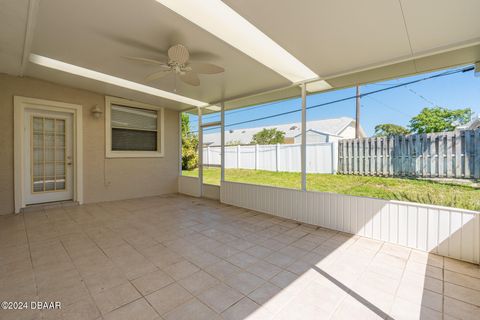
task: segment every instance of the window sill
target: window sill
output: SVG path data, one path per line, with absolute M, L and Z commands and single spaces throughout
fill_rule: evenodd
M 161 152 L 153 151 L 107 151 L 106 156 L 106 158 L 163 158 L 164 156 L 165 155 Z

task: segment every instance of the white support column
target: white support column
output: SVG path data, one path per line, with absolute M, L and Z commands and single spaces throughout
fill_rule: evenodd
M 203 194 L 203 139 L 202 118 L 202 112 L 201 108 L 198 108 L 198 135 L 199 139 L 198 146 L 198 163 L 199 173 L 198 171 L 199 187 L 200 195 L 202 198 Z
M 259 164 L 258 165 L 259 159 L 258 148 L 258 144 L 255 144 L 255 170 L 258 170 Z
M 208 165 L 212 164 L 210 162 L 211 159 L 210 154 L 211 150 L 210 152 L 210 146 L 207 146 L 206 161 L 205 163 Z
M 237 168 L 240 169 L 241 151 L 241 146 L 239 145 L 237 145 Z
M 182 176 L 182 145 L 183 147 L 182 140 L 182 117 L 183 113 L 181 112 L 178 113 L 179 117 L 179 172 L 179 176 Z
M 302 109 L 301 130 L 301 187 L 302 191 L 306 191 L 306 85 L 304 82 L 301 86 Z
M 222 101 L 221 106 L 221 173 L 220 186 L 224 180 L 225 182 L 225 127 L 225 115 L 224 104 Z
M 276 172 L 280 171 L 279 170 L 279 152 L 280 146 L 277 142 L 275 150 L 275 156 L 276 168 Z

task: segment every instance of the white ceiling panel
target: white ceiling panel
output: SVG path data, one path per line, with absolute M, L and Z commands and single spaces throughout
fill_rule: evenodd
M 440 49 L 446 49 L 460 45 L 470 44 L 476 42 L 480 42 L 480 0 L 401 0 L 403 10 L 412 48 L 415 55 L 427 53 Z
M 342 0 L 315 0 L 293 1 L 264 0 L 260 1 L 250 0 L 225 0 L 225 2 L 314 71 L 321 76 L 326 77 L 346 72 L 409 57 L 411 52 L 400 6 L 398 0 L 364 0 L 360 1 Z

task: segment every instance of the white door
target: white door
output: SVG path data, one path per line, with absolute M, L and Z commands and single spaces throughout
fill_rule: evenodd
M 32 110 L 27 109 L 25 113 L 24 144 L 25 165 L 24 170 L 24 198 L 27 205 L 32 204 L 68 200 L 73 199 L 73 155 L 72 151 L 73 137 L 72 114 L 52 111 Z

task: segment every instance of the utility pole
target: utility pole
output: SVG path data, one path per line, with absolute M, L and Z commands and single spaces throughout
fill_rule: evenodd
M 361 105 L 360 94 L 360 87 L 358 84 L 356 87 L 356 116 L 355 121 L 356 119 L 355 126 L 355 138 L 360 138 L 360 109 Z

